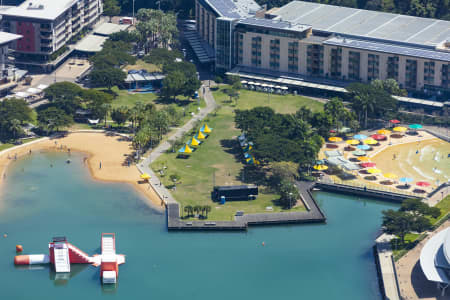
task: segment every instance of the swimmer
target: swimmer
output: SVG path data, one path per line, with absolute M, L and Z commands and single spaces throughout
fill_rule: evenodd
M 51 169 L 53 166 L 53 164 L 50 164 Z

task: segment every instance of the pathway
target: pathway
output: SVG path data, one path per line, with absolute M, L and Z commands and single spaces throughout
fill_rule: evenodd
M 158 158 L 168 150 L 170 149 L 171 145 L 168 141 L 174 141 L 182 137 L 184 134 L 192 129 L 196 122 L 202 120 L 217 107 L 217 105 L 211 92 L 205 81 L 200 89 L 200 95 L 203 95 L 206 103 L 206 107 L 202 108 L 196 115 L 180 128 L 171 134 L 167 140 L 159 145 L 150 152 L 148 156 L 144 158 L 142 162 L 137 165 L 138 168 L 141 173 L 148 173 L 151 177 L 149 182 L 152 187 L 165 204 L 173 203 L 177 203 L 169 191 L 164 186 L 150 167 L 150 164 Z M 205 91 L 204 95 L 201 91 Z
M 376 240 L 377 257 L 381 272 L 381 276 L 384 288 L 384 292 L 386 299 L 393 300 L 400 300 L 399 289 L 393 258 L 392 254 L 393 255 L 390 242 L 393 237 L 392 235 L 388 235 L 384 233 L 379 237 Z

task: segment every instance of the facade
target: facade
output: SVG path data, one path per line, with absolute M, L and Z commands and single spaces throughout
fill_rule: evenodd
M 6 77 L 8 76 L 7 70 L 8 68 L 8 57 L 10 44 L 15 41 L 21 38 L 22 38 L 22 36 L 14 34 L 12 34 L 4 32 L 0 32 L 0 72 L 1 76 L 0 77 L 2 80 Z
M 250 9 L 240 11 L 225 4 L 228 1 L 196 0 L 196 9 L 197 27 L 199 34 L 216 50 L 216 68 L 228 70 L 235 68 L 249 70 L 254 73 L 260 72 L 300 78 L 305 80 L 319 78 L 340 82 L 369 82 L 375 79 L 385 79 L 392 78 L 398 81 L 401 87 L 409 90 L 430 91 L 438 93 L 450 92 L 450 22 L 446 21 L 370 11 L 299 1 L 294 1 L 282 7 L 266 11 L 255 6 Z M 237 7 L 242 0 L 231 1 Z M 240 3 L 243 8 L 251 7 Z
M 24 62 L 29 61 L 45 63 L 55 57 L 51 55 L 63 48 L 69 40 L 85 28 L 91 28 L 99 18 L 102 12 L 102 0 L 27 0 L 20 5 L 15 7 L 11 7 L 2 13 L 2 31 L 23 35 L 23 38 L 12 43 L 12 48 L 15 52 L 15 55 L 18 62 Z

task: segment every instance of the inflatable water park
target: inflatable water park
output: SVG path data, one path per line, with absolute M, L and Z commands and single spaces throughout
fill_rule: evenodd
M 14 261 L 14 265 L 35 265 L 50 264 L 53 266 L 56 273 L 71 273 L 71 264 L 89 264 L 95 267 L 100 267 L 100 277 L 103 284 L 116 284 L 118 277 L 119 265 L 125 264 L 125 255 L 121 254 L 116 254 L 115 237 L 115 233 L 102 233 L 101 238 L 101 254 L 96 254 L 90 256 L 72 244 L 68 242 L 66 237 L 54 237 L 49 244 L 49 254 L 41 254 L 19 255 L 15 256 Z M 16 252 L 22 252 L 24 248 L 20 245 L 16 245 Z

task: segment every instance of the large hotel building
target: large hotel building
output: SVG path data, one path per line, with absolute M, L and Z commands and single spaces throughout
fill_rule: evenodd
M 450 22 L 388 13 L 341 7 L 301 1 L 293 1 L 280 8 L 274 8 L 267 11 L 252 0 L 196 0 L 195 10 L 198 34 L 215 50 L 215 68 L 238 73 L 268 74 L 303 80 L 318 78 L 324 81 L 348 82 L 355 81 L 369 82 L 374 79 L 385 79 L 392 78 L 398 81 L 401 87 L 410 90 L 426 90 L 441 93 L 450 91 Z
M 99 18 L 102 12 L 102 4 L 101 0 L 27 0 L 18 6 L 12 7 L 1 12 L 2 18 L 2 31 L 22 35 L 22 38 L 11 43 L 11 47 L 15 52 L 17 63 L 24 62 L 39 62 L 44 63 L 51 60 L 53 54 L 65 46 L 67 42 L 85 28 L 89 28 L 93 26 Z

